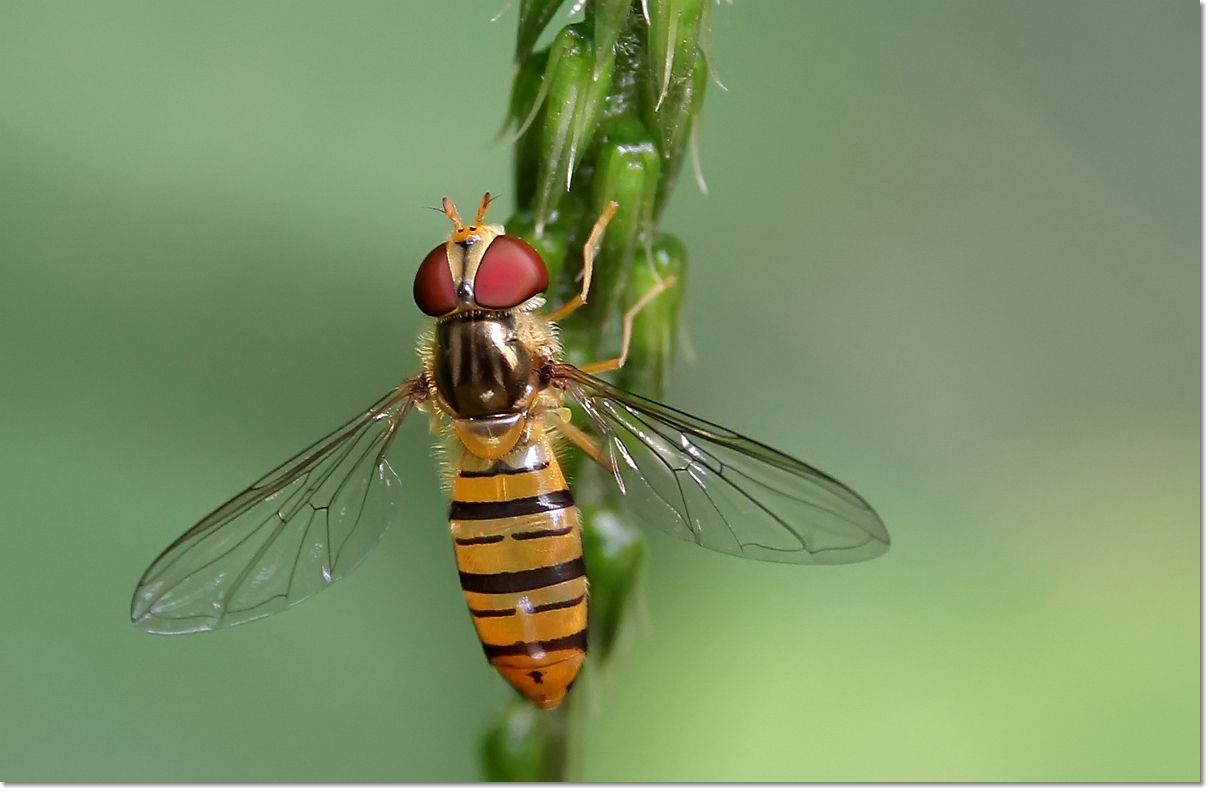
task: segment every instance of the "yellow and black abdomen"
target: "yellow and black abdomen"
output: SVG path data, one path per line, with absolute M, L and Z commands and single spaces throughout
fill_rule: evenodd
M 547 440 L 541 439 L 492 462 L 466 452 L 454 480 L 450 520 L 461 583 L 476 630 L 489 660 L 515 688 L 544 709 L 558 706 L 579 672 L 587 649 L 587 583 L 582 552 L 579 515 L 562 472 Z

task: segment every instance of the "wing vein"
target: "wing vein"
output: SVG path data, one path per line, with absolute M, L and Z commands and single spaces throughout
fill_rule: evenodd
M 427 385 L 416 377 L 401 384 L 356 417 L 269 472 L 242 493 L 223 504 L 170 545 L 145 571 L 132 600 L 132 621 L 150 632 L 176 633 L 212 629 L 246 622 L 291 606 L 327 587 L 357 566 L 397 514 L 398 477 L 385 457 L 397 430 L 412 406 L 427 397 Z
M 797 563 L 849 563 L 873 558 L 886 550 L 890 542 L 879 516 L 859 494 L 824 472 L 731 430 L 622 390 L 566 364 L 556 364 L 552 382 L 583 410 L 609 449 L 615 478 L 627 504 L 654 526 L 714 550 L 757 559 Z

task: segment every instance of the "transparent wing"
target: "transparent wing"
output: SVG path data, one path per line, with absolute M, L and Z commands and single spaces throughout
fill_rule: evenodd
M 353 419 L 286 462 L 225 503 L 172 543 L 146 570 L 133 595 L 131 618 L 138 627 L 152 633 L 176 634 L 218 629 L 272 615 L 318 592 L 353 570 L 380 538 L 398 510 L 400 482 L 385 455 L 404 416 L 426 394 L 415 379 L 407 381 Z
M 889 536 L 879 516 L 861 496 L 824 472 L 735 432 L 610 385 L 569 365 L 557 365 L 553 381 L 581 406 L 604 441 L 618 484 L 631 504 L 657 527 L 707 548 L 751 559 L 804 564 L 834 564 L 858 562 L 876 557 L 889 547 Z

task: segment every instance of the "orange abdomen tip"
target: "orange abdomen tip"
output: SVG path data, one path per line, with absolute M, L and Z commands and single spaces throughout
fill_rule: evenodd
M 552 709 L 558 706 L 571 688 L 584 662 L 585 653 L 581 650 L 563 653 L 563 657 L 548 665 L 537 666 L 513 665 L 506 665 L 499 661 L 493 662 L 499 673 L 519 692 L 531 700 L 538 707 L 544 709 Z

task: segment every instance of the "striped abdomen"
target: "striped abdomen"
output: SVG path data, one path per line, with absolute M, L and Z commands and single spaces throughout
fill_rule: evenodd
M 575 679 L 587 649 L 587 583 L 582 553 L 579 516 L 561 470 L 548 443 L 543 439 L 515 450 L 499 461 L 487 461 L 465 452 L 454 482 L 450 519 L 461 582 L 472 618 L 488 659 L 512 685 L 542 708 L 557 707 Z

